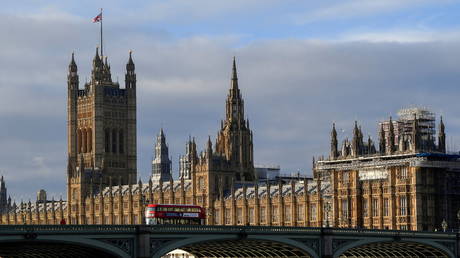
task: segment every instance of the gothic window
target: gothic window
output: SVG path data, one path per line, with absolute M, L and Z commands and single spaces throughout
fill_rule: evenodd
M 141 224 L 141 221 L 140 223 L 138 215 L 134 215 L 133 220 L 133 224 Z
M 403 216 L 407 215 L 407 200 L 406 196 L 401 196 L 400 199 L 400 215 Z
M 310 207 L 310 221 L 316 221 L 317 211 L 317 209 L 316 204 L 311 204 Z
M 82 131 L 82 152 L 85 153 L 87 152 L 87 136 L 86 131 L 84 128 Z
M 367 199 L 363 199 L 363 215 L 364 217 L 368 217 L 368 201 Z
M 109 216 L 105 216 L 104 218 L 104 222 L 103 223 L 105 224 L 109 224 Z
M 260 222 L 262 223 L 266 223 L 266 209 L 265 207 L 261 207 L 260 210 Z
M 379 208 L 378 205 L 378 200 L 379 199 L 375 198 L 373 199 L 372 200 L 372 215 L 373 217 L 377 217 L 379 215 L 378 208 Z
M 129 215 L 125 215 L 124 218 L 124 224 L 127 225 L 129 224 Z
M 274 206 L 276 205 L 272 206 L 272 222 L 278 222 L 278 206 Z
M 87 135 L 86 137 L 87 141 L 87 152 L 91 152 L 92 150 L 92 128 L 88 128 L 86 131 Z
M 389 200 L 390 199 L 386 198 L 384 200 L 383 206 L 384 204 L 383 210 L 384 216 L 389 216 Z
M 75 200 L 77 199 L 77 190 L 78 189 L 74 188 L 72 190 L 72 199 Z
M 243 222 L 243 213 L 242 208 L 237 208 L 237 224 L 241 225 Z
M 343 183 L 348 183 L 349 179 L 349 173 L 347 172 L 343 172 L 342 176 L 343 178 Z
M 214 218 L 214 222 L 215 224 L 219 224 L 220 220 L 220 210 L 218 209 L 215 210 Z
M 198 186 L 199 184 L 199 189 L 203 190 L 204 188 L 205 190 L 205 185 L 204 178 L 203 177 L 199 177 L 199 181 Z
M 115 153 L 117 152 L 117 133 L 115 129 L 113 129 L 112 132 L 112 152 Z
M 105 152 L 108 152 L 106 153 L 110 152 L 110 131 L 109 129 L 105 129 Z
M 342 205 L 342 217 L 344 218 L 348 218 L 348 201 L 349 200 L 345 199 L 344 200 L 343 199 L 341 203 Z
M 252 206 L 250 209 L 249 207 L 249 222 L 251 225 L 254 224 L 255 216 L 255 210 Z
M 80 153 L 82 152 L 82 132 L 80 128 L 78 131 L 77 129 L 77 152 Z
M 124 137 L 123 130 L 120 130 L 119 135 L 119 151 L 122 155 L 124 152 Z
M 408 176 L 408 168 L 406 167 L 401 167 L 400 172 L 400 177 L 403 178 L 407 178 Z
M 116 214 L 114 217 L 114 224 L 120 224 L 119 218 Z
M 285 205 L 284 208 L 285 221 L 288 222 L 292 221 L 291 220 L 291 206 L 289 205 Z
M 231 213 L 230 208 L 226 208 L 225 211 L 225 224 L 228 225 L 231 223 Z
M 299 204 L 301 205 L 298 205 L 297 210 L 297 220 L 299 221 L 303 221 L 304 219 L 304 208 L 303 204 Z

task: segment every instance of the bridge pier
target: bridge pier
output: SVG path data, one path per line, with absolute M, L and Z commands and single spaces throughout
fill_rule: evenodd
M 142 258 L 149 258 L 151 257 L 150 250 L 151 249 L 150 244 L 150 236 L 151 232 L 149 230 L 147 226 L 140 226 L 136 227 L 136 235 L 137 257 Z
M 333 248 L 332 244 L 333 242 L 333 238 L 330 230 L 328 229 L 321 229 L 321 244 L 320 257 L 323 258 L 332 258 L 333 256 Z

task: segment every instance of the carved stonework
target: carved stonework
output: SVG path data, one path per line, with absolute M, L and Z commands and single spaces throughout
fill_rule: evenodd
M 130 255 L 133 255 L 133 239 L 97 239 L 100 241 L 107 243 L 120 249 L 126 253 Z
M 300 242 L 304 244 L 315 251 L 316 252 L 318 252 L 319 247 L 319 243 L 317 239 L 299 238 L 294 238 L 296 239 L 291 239 Z

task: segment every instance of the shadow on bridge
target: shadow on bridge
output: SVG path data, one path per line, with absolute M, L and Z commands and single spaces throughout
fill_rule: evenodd
M 91 258 L 102 257 L 110 258 L 115 257 L 119 257 L 108 252 L 82 245 L 70 244 L 56 242 L 34 241 L 35 242 L 27 241 L 20 241 L 18 242 L 4 242 L 0 243 L 0 257 L 9 258 L 14 258 L 18 257 L 25 258 L 63 258 L 61 257 L 70 258 L 78 258 L 87 257 Z

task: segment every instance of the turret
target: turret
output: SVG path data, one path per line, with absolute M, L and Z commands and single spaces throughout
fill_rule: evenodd
M 438 139 L 438 151 L 445 153 L 446 151 L 446 141 L 445 126 L 443 122 L 443 119 L 441 115 L 440 120 L 439 126 Z
M 412 127 L 412 150 L 413 152 L 417 152 L 418 151 L 420 146 L 419 147 L 420 142 L 419 140 L 418 123 L 417 116 L 414 112 L 414 115 Z
M 338 156 L 338 148 L 337 133 L 335 127 L 335 123 L 333 123 L 331 134 L 331 146 L 330 159 L 335 160 Z
M 380 154 L 384 155 L 386 152 L 386 144 L 385 133 L 383 123 L 380 124 L 379 137 L 379 150 Z
M 74 52 L 72 52 L 71 59 L 68 69 L 68 86 L 69 90 L 74 90 L 78 89 L 79 80 L 78 75 L 78 70 L 74 57 Z
M 394 128 L 393 124 L 392 117 L 390 117 L 389 124 L 389 148 L 388 153 L 392 155 L 395 150 L 395 135 Z
M 93 83 L 98 84 L 103 80 L 103 72 L 104 66 L 103 61 L 99 55 L 99 49 L 97 46 L 95 56 L 93 59 L 92 70 L 91 74 L 91 78 Z
M 164 133 L 162 127 L 159 134 L 158 134 L 154 151 L 154 158 L 152 162 L 152 180 L 157 182 L 160 178 L 164 181 L 168 181 L 171 177 L 171 161 L 169 158 L 169 150 L 166 141 Z
M 352 153 L 351 153 L 353 157 L 355 157 L 359 156 L 360 152 L 360 135 L 359 130 L 357 125 L 357 121 L 355 121 L 353 132 L 352 145 Z
M 136 82 L 135 65 L 132 58 L 132 51 L 129 51 L 129 59 L 127 64 L 126 65 L 125 84 L 125 88 L 127 89 L 132 88 L 130 89 L 135 89 L 136 87 Z

